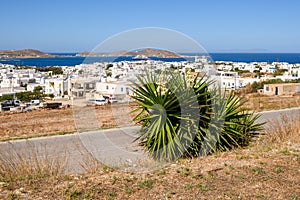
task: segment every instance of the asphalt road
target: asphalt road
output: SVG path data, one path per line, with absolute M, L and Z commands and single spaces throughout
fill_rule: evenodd
M 65 167 L 67 173 L 79 173 L 84 171 L 91 163 L 90 161 L 94 159 L 109 166 L 122 167 L 126 168 L 130 167 L 135 168 L 137 164 L 147 160 L 147 156 L 137 144 L 132 141 L 137 137 L 138 126 L 131 126 L 133 127 L 116 128 L 112 129 L 100 130 L 78 133 L 68 135 L 45 137 L 5 142 L 0 143 L 0 156 L 5 157 L 8 161 L 13 157 L 20 157 L 30 159 L 37 157 L 42 162 L 46 160 L 53 162 Z M 261 116 L 258 122 L 267 122 L 277 120 L 280 122 L 280 118 L 282 114 L 286 114 L 288 116 L 292 116 L 300 113 L 300 108 L 295 108 L 293 109 L 288 109 L 272 111 L 267 111 L 259 113 Z M 271 123 L 266 123 L 266 127 Z
M 271 124 L 268 122 L 272 122 L 274 123 L 279 122 L 281 121 L 281 117 L 284 115 L 291 117 L 295 116 L 300 115 L 300 107 L 295 107 L 297 108 L 283 109 L 279 110 L 275 110 L 259 112 L 258 114 L 262 115 L 261 116 L 257 121 L 258 123 L 267 122 L 265 126 L 266 127 Z

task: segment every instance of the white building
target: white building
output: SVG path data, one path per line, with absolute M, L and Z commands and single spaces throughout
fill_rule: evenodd
M 68 86 L 68 79 L 63 77 L 64 76 L 60 76 L 56 78 L 46 79 L 45 81 L 44 90 L 45 94 L 54 94 L 56 96 L 61 96 L 65 94 L 68 94 L 69 87 Z
M 122 96 L 131 95 L 129 83 L 127 82 L 97 82 L 96 85 L 96 92 L 98 92 L 104 95 L 113 96 Z

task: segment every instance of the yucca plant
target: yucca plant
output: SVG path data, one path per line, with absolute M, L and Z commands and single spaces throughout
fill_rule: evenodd
M 209 90 L 211 82 L 203 77 L 197 77 L 192 80 L 187 81 L 184 75 L 167 71 L 160 74 L 156 74 L 146 73 L 145 76 L 138 76 L 138 83 L 133 83 L 133 89 L 136 94 L 132 96 L 140 106 L 132 112 L 138 112 L 134 120 L 142 126 L 141 130 L 137 139 L 145 148 L 153 158 L 160 160 L 174 160 L 183 156 L 197 156 L 230 149 L 238 146 L 247 144 L 250 138 L 254 136 L 253 132 L 257 131 L 262 125 L 254 123 L 258 117 L 244 112 L 241 108 L 240 100 L 231 92 L 228 98 L 223 95 L 220 90 Z
M 213 99 L 211 119 L 208 129 L 206 129 L 206 136 L 202 143 L 199 143 L 199 155 L 206 155 L 215 152 L 226 151 L 236 147 L 240 147 L 247 146 L 253 137 L 257 136 L 262 127 L 264 123 L 255 123 L 260 116 L 260 115 L 245 111 L 242 107 L 245 102 L 232 91 L 227 95 L 218 88 L 211 91 L 211 95 L 214 97 Z

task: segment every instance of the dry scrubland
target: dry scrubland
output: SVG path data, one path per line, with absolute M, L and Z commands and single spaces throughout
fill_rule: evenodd
M 91 107 L 84 107 L 80 109 L 83 113 L 78 114 L 71 108 L 66 108 L 57 110 L 45 109 L 34 110 L 30 112 L 22 112 L 18 113 L 4 112 L 0 113 L 0 140 L 4 141 L 5 140 L 13 139 L 26 138 L 49 135 L 64 134 L 75 132 L 76 128 L 75 124 L 76 120 L 73 119 L 77 118 L 86 117 L 86 120 L 94 119 L 93 117 L 89 117 L 94 115 L 96 116 L 95 121 L 97 128 L 109 128 L 119 126 L 127 126 L 132 125 L 132 123 L 129 116 L 128 111 L 134 108 L 136 106 L 133 104 L 116 104 L 112 105 L 108 104 L 110 105 Z
M 139 173 L 122 172 L 115 168 L 111 168 L 97 163 L 92 159 L 87 159 L 84 164 L 87 170 L 85 174 L 63 174 L 64 168 L 64 159 L 58 161 L 47 157 L 42 161 L 38 161 L 33 149 L 32 161 L 28 162 L 21 155 L 12 153 L 6 154 L 2 153 L 0 157 L 0 199 L 285 199 L 295 200 L 300 199 L 300 114 L 292 119 L 287 116 L 282 116 L 282 120 L 270 122 L 268 127 L 261 136 L 245 149 L 236 149 L 230 152 L 219 153 L 205 157 L 192 159 L 181 159 L 155 171 Z M 41 110 L 28 113 L 4 114 L 0 116 L 1 138 L 6 139 L 10 137 L 23 137 L 36 136 L 36 134 L 49 134 L 69 132 L 75 131 L 75 127 L 72 109 L 64 109 L 60 110 Z M 94 110 L 100 127 L 111 127 L 122 122 L 124 126 L 130 121 L 125 113 L 124 106 L 109 109 L 111 105 L 98 107 Z M 113 119 L 121 120 L 116 123 Z M 130 105 L 131 110 L 135 105 Z
M 67 175 L 62 174 L 64 163 L 57 163 L 49 158 L 42 163 L 37 161 L 34 153 L 32 162 L 28 163 L 20 156 L 5 157 L 1 156 L 0 163 L 0 199 L 285 199 L 295 200 L 300 198 L 300 114 L 295 118 L 291 119 L 284 115 L 280 121 L 271 122 L 264 135 L 262 135 L 248 147 L 244 149 L 236 149 L 230 152 L 220 153 L 201 158 L 187 159 L 181 159 L 155 171 L 139 173 L 124 172 L 96 163 L 92 160 L 87 160 L 85 164 L 88 168 L 88 173 Z
M 247 100 L 244 106 L 246 108 L 250 110 L 260 111 L 271 110 L 275 110 L 287 108 L 298 107 L 300 106 L 300 95 L 296 95 L 292 96 L 293 95 L 279 96 L 267 96 L 260 94 L 247 94 L 245 97 L 246 101 Z

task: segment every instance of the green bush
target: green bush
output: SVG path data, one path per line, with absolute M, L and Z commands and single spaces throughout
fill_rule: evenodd
M 238 146 L 244 146 L 248 144 L 252 138 L 256 135 L 262 124 L 254 124 L 258 117 L 253 115 L 253 113 L 246 113 L 241 107 L 241 100 L 231 92 L 228 98 L 222 93 L 220 89 L 209 89 L 212 83 L 204 78 L 197 77 L 193 79 L 189 79 L 182 75 L 168 71 L 160 74 L 154 74 L 146 73 L 146 75 L 138 77 L 139 83 L 133 83 L 133 89 L 135 94 L 131 97 L 136 100 L 139 105 L 133 112 L 138 112 L 134 120 L 142 126 L 141 130 L 137 139 L 149 154 L 154 158 L 160 160 L 174 160 L 180 157 L 191 157 L 205 155 L 215 152 L 228 150 Z
M 59 74 L 63 74 L 63 72 L 62 67 L 58 67 L 51 66 L 47 67 L 41 68 L 36 68 L 37 71 L 43 72 L 47 72 L 52 71 L 52 72 L 54 75 Z
M 0 102 L 8 100 L 13 100 L 13 95 L 2 95 L 4 96 L 0 96 Z

